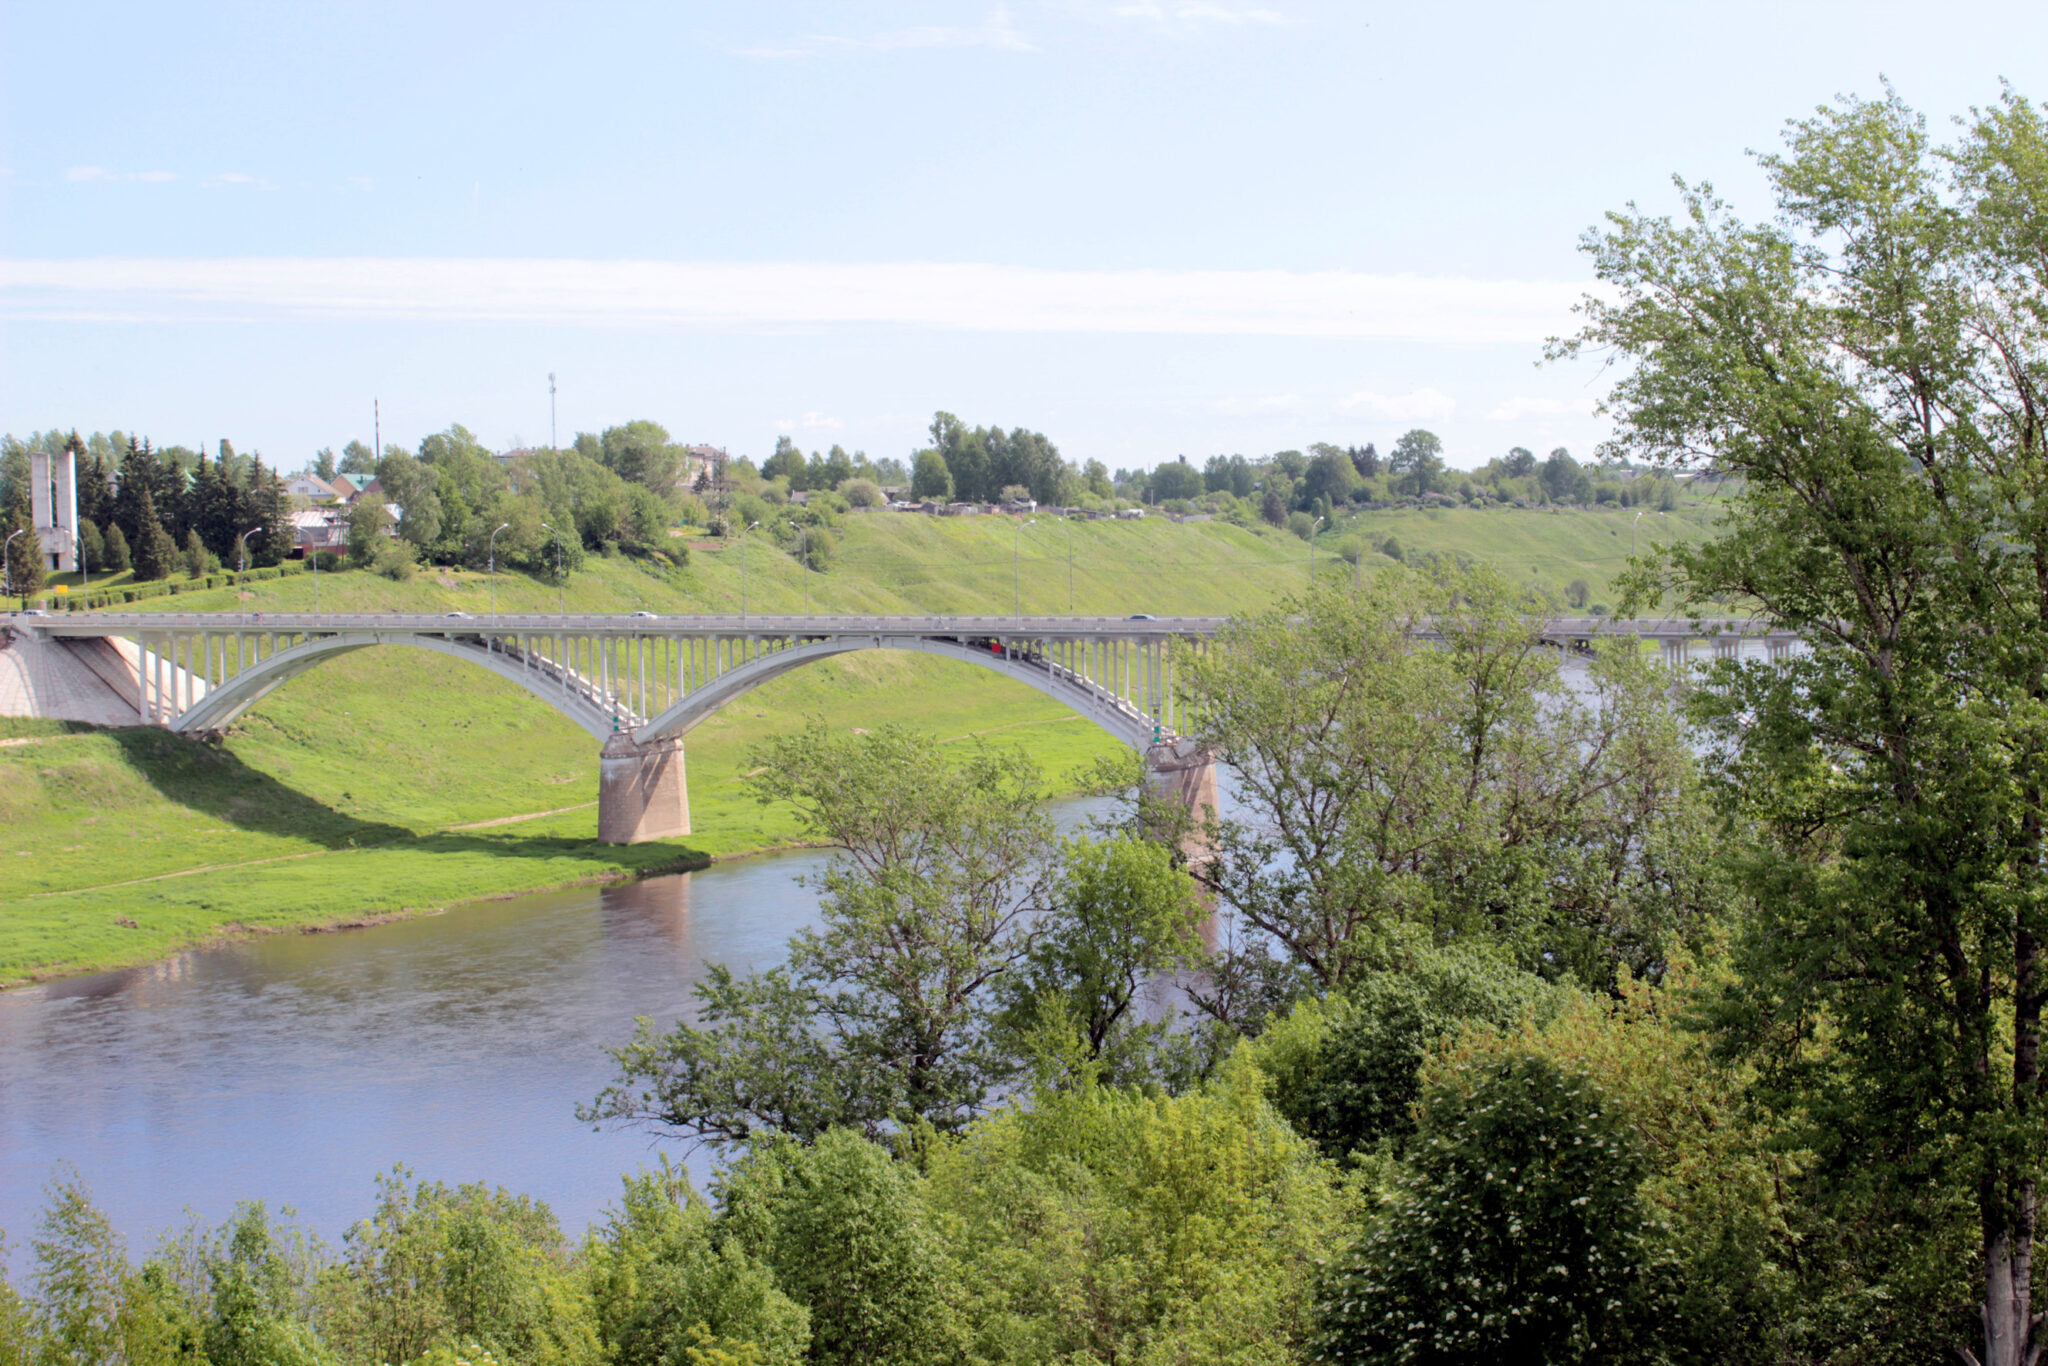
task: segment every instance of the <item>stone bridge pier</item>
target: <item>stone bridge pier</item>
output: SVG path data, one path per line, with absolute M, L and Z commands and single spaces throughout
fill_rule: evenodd
M 633 844 L 691 834 L 684 746 L 680 737 L 661 738 L 645 744 L 636 742 L 629 733 L 619 732 L 606 741 L 600 756 L 599 841 L 611 844 Z
M 1214 749 L 1191 739 L 1168 739 L 1154 744 L 1145 749 L 1146 777 L 1149 794 L 1154 800 L 1185 813 L 1191 821 L 1179 841 L 1179 849 L 1189 866 L 1199 865 L 1211 851 L 1202 825 L 1217 807 L 1217 781 Z

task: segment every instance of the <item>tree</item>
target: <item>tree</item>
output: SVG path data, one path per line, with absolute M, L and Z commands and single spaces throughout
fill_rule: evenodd
M 1525 447 L 1515 446 L 1500 460 L 1502 472 L 1509 478 L 1526 478 L 1534 474 L 1537 467 L 1537 461 L 1534 453 Z
M 176 545 L 157 518 L 153 499 L 145 487 L 138 500 L 136 513 L 138 529 L 132 554 L 134 577 L 139 581 L 152 581 L 167 578 L 177 562 L 178 554 Z
M 1815 1186 L 1859 1207 L 1866 1226 L 1912 1228 L 1949 1198 L 1974 1211 L 1979 1352 L 1960 1355 L 1988 1366 L 2031 1364 L 2045 1346 L 2032 1283 L 2044 1138 L 2040 1067 L 2048 914 L 2041 831 L 2048 825 L 2048 587 L 2048 319 L 2048 124 L 2010 89 L 1943 150 L 1931 147 L 1923 121 L 1897 98 L 1844 100 L 1790 126 L 1784 153 L 1760 158 L 1776 199 L 1771 220 L 1748 225 L 1704 188 L 1685 187 L 1682 220 L 1619 212 L 1586 245 L 1611 294 L 1587 303 L 1587 328 L 1553 353 L 1609 350 L 1628 366 L 1612 395 L 1616 451 L 1667 466 L 1708 463 L 1741 479 L 1729 496 L 1730 533 L 1705 546 L 1664 549 L 1669 575 L 1637 577 L 1639 596 L 1670 587 L 1684 604 L 1726 599 L 1804 637 L 1809 651 L 1780 669 L 1722 668 L 1700 694 L 1728 804 L 1770 837 L 1754 867 L 1754 910 L 1738 946 L 1740 979 L 1719 1012 L 1724 1039 L 1763 1068 L 1760 1088 L 1816 1155 Z
M 1436 490 L 1441 482 L 1445 468 L 1442 456 L 1442 442 L 1436 435 L 1424 429 L 1411 429 L 1397 441 L 1388 458 L 1388 472 L 1399 484 L 1402 491 L 1419 496 Z
M 24 598 L 40 593 L 46 582 L 46 569 L 42 547 L 29 516 L 16 512 L 0 520 L 0 538 L 12 538 L 5 557 L 8 581 L 7 591 L 10 596 Z M 16 537 L 17 532 L 27 533 Z
M 1026 755 L 978 748 L 957 761 L 933 738 L 890 725 L 867 736 L 834 736 L 818 723 L 766 744 L 750 756 L 750 787 L 761 801 L 793 803 L 809 835 L 841 851 L 821 880 L 820 927 L 791 937 L 787 966 L 742 979 L 717 966 L 697 989 L 697 1021 L 661 1034 L 644 1019 L 632 1041 L 613 1052 L 620 1075 L 582 1114 L 587 1120 L 635 1122 L 717 1143 L 744 1142 L 762 1130 L 809 1138 L 841 1125 L 880 1135 L 921 1120 L 945 1131 L 967 1122 L 1015 1067 L 997 1038 L 994 983 L 1030 950 L 1033 917 L 1045 907 L 1055 850 L 1042 779 Z
M 400 452 L 387 456 L 379 465 L 377 475 L 381 489 L 390 506 L 398 509 L 398 535 L 422 549 L 433 544 L 439 535 L 442 521 L 438 473 L 413 457 Z
M 667 431 L 657 423 L 647 420 L 637 420 L 605 430 L 600 439 L 601 461 L 626 481 L 640 485 L 665 498 L 677 492 L 679 478 L 684 467 L 684 452 L 671 441 Z
M 1199 959 L 1203 955 L 1196 927 L 1202 915 L 1191 884 L 1161 843 L 1126 836 L 1100 842 L 1079 838 L 1066 846 L 1046 928 L 1035 937 L 1025 961 L 1004 981 L 1005 1026 L 1021 1037 L 1050 1024 L 1074 1028 L 1089 1060 L 1097 1062 L 1104 1077 L 1124 1085 L 1152 1080 L 1159 1069 L 1154 1055 L 1170 1034 L 1170 1022 L 1137 1020 L 1130 1013 L 1142 990 L 1157 976 Z
M 954 1357 L 947 1350 L 958 1331 L 947 1303 L 952 1290 L 937 1227 L 905 1168 L 884 1150 L 848 1129 L 833 1129 L 805 1147 L 787 1141 L 760 1146 L 726 1175 L 719 1190 L 726 1224 L 742 1249 L 774 1270 L 777 1286 L 809 1312 L 810 1360 L 824 1366 L 913 1366 Z
M 1581 485 L 1585 480 L 1579 465 L 1566 448 L 1560 447 L 1553 450 L 1540 468 L 1538 478 L 1546 494 L 1555 502 L 1581 501 Z
M 1325 499 L 1333 506 L 1347 503 L 1362 486 L 1362 479 L 1350 455 L 1342 449 L 1322 442 L 1311 446 L 1312 457 L 1304 473 L 1302 495 L 1309 500 Z
M 1249 931 L 1216 965 L 1204 1008 L 1249 1028 L 1302 992 L 1341 989 L 1362 973 L 1397 964 L 1406 942 L 1494 941 L 1530 969 L 1606 985 L 1619 964 L 1654 972 L 1671 941 L 1699 924 L 1713 904 L 1696 782 L 1662 676 L 1633 649 L 1599 652 L 1576 687 L 1526 625 L 1544 606 L 1483 567 L 1424 576 L 1387 567 L 1362 591 L 1319 589 L 1227 625 L 1208 650 L 1182 663 L 1184 695 L 1203 739 L 1237 772 L 1241 813 L 1216 820 L 1209 834 L 1214 856 L 1193 869 Z M 1417 638 L 1425 617 L 1436 641 Z
M 335 456 L 331 447 L 323 447 L 316 454 L 313 470 L 316 476 L 324 481 L 331 481 L 337 476 L 338 470 Z
M 947 502 L 952 499 L 954 491 L 953 479 L 945 459 L 938 451 L 929 449 L 918 452 L 914 458 L 911 491 L 912 498 L 923 501 Z
M 131 549 L 118 523 L 109 523 L 104 534 L 104 567 L 107 572 L 117 574 L 132 569 Z
M 366 476 L 374 476 L 377 462 L 376 454 L 366 444 L 352 438 L 345 446 L 338 467 L 338 473 L 348 475 L 360 479 Z
M 389 535 L 392 519 L 385 501 L 380 495 L 373 493 L 363 496 L 350 510 L 348 518 L 347 549 L 350 560 L 357 566 L 368 566 L 374 561 L 378 548 Z
M 252 465 L 251 484 L 243 508 L 244 531 L 255 529 L 257 534 L 248 538 L 250 562 L 257 567 L 271 567 L 283 562 L 296 547 L 296 536 L 290 517 L 289 499 L 282 481 L 258 460 Z
M 1566 586 L 1566 600 L 1575 609 L 1584 609 L 1590 601 L 1590 586 L 1584 578 L 1575 578 Z
M 1206 490 L 1202 474 L 1182 459 L 1176 461 L 1162 462 L 1147 481 L 1146 501 L 1157 503 L 1169 500 L 1191 500 L 1200 498 Z
M 1339 1268 L 1325 1296 L 1317 1358 L 1352 1363 L 1523 1361 L 1549 1363 L 1657 1361 L 1659 1274 L 1653 1259 L 1655 1229 L 1636 1192 L 1643 1163 L 1594 1084 L 1539 1057 L 1509 1057 L 1442 1084 L 1425 1101 L 1412 1172 L 1399 1179 L 1393 1201 Z

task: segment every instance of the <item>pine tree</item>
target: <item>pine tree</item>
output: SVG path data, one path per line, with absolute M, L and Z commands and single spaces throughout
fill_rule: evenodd
M 177 562 L 178 556 L 176 545 L 165 531 L 157 516 L 153 499 L 145 487 L 139 499 L 138 532 L 133 549 L 134 577 L 139 581 L 161 580 L 169 576 Z
M 132 568 L 132 558 L 129 543 L 119 524 L 110 522 L 107 526 L 103 537 L 104 549 L 104 569 L 111 574 L 126 572 Z
M 260 567 L 275 566 L 288 557 L 295 546 L 288 496 L 284 487 L 273 471 L 267 471 L 258 460 L 252 468 L 251 487 L 244 502 L 244 529 L 261 528 L 258 534 L 249 538 L 251 564 Z
M 27 530 L 28 534 L 13 540 L 5 558 L 8 579 L 7 592 L 16 598 L 29 598 L 42 590 L 46 575 L 40 542 L 32 529 L 32 519 L 18 510 L 0 518 L 0 538 L 13 537 L 17 531 Z
M 145 498 L 153 500 L 153 492 L 156 481 L 154 452 L 131 436 L 122 459 L 119 482 L 114 501 L 113 520 L 122 530 L 132 550 L 140 552 L 141 509 Z

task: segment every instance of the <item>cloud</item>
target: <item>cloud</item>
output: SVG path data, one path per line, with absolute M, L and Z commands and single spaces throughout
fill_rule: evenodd
M 175 173 L 162 170 L 148 170 L 137 172 L 121 173 L 96 165 L 81 165 L 68 168 L 64 174 L 64 179 L 71 183 L 102 183 L 123 182 L 168 183 L 178 179 Z
M 1398 421 L 1446 420 L 1452 416 L 1455 409 L 1455 399 L 1431 387 L 1423 387 L 1402 395 L 1384 395 L 1368 391 L 1355 393 L 1339 401 L 1339 407 L 1347 410 L 1362 409 L 1379 416 Z
M 703 262 L 464 258 L 105 258 L 0 260 L 0 316 L 91 319 L 113 313 L 197 320 L 219 316 L 666 327 L 721 331 L 876 325 L 1002 333 L 1133 333 L 1284 336 L 1530 345 L 1572 327 L 1571 307 L 1587 289 L 1582 283 L 1379 276 L 1346 272 L 1069 270 L 963 263 Z M 1451 399 L 1425 388 L 1404 396 L 1356 394 L 1343 403 L 1384 415 L 1447 413 Z
M 1303 401 L 1302 396 L 1295 394 L 1283 394 L 1259 397 L 1247 400 L 1233 396 L 1220 400 L 1213 405 L 1213 410 L 1220 414 L 1239 416 L 1266 413 L 1292 411 L 1301 408 Z
M 1554 398 L 1526 396 L 1514 396 L 1484 415 L 1488 421 L 1512 421 L 1534 416 L 1550 416 L 1573 411 L 1573 405 Z
M 273 188 L 269 182 L 259 177 L 235 171 L 226 171 L 215 174 L 202 183 L 208 187 L 237 186 L 247 186 L 259 188 Z
M 983 23 L 975 26 L 921 25 L 860 36 L 809 34 L 797 45 L 740 49 L 740 55 L 769 59 L 784 59 L 810 57 L 826 51 L 886 52 L 911 49 L 936 49 L 981 48 L 1017 52 L 1038 52 L 1038 48 L 1016 29 L 1007 7 L 997 6 Z
M 1217 3 L 1213 0 L 1120 0 L 1105 6 L 1092 6 L 1115 19 L 1151 21 L 1158 24 L 1242 26 L 1249 24 L 1277 25 L 1287 22 L 1282 14 L 1266 6 Z
M 808 431 L 820 430 L 839 431 L 844 429 L 845 424 L 841 419 L 817 412 L 806 412 L 802 418 L 793 420 L 786 419 L 775 422 L 777 429 L 784 432 L 794 432 L 800 429 Z

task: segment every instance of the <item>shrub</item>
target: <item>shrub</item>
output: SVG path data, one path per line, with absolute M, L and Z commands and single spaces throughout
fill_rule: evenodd
M 384 539 L 374 550 L 371 565 L 375 572 L 395 582 L 405 582 L 414 576 L 417 552 L 411 543 L 398 538 Z
M 1294 512 L 1287 516 L 1285 524 L 1287 530 L 1296 536 L 1306 541 L 1312 539 L 1315 525 L 1314 519 L 1306 512 Z
M 879 506 L 884 501 L 879 486 L 872 480 L 856 478 L 845 481 L 839 488 L 839 492 L 850 507 L 863 508 Z
M 333 550 L 323 549 L 315 552 L 312 557 L 315 568 L 320 571 L 329 572 L 339 571 L 343 563 L 342 555 Z

